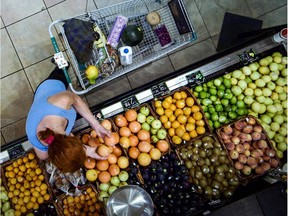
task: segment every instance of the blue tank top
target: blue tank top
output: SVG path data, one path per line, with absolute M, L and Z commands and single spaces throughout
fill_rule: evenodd
M 40 122 L 45 116 L 50 115 L 55 115 L 60 116 L 64 118 L 68 121 L 66 129 L 67 136 L 71 131 L 74 125 L 76 118 L 76 110 L 72 107 L 68 110 L 59 107 L 51 104 L 48 101 L 48 97 L 49 97 L 61 92 L 66 91 L 65 85 L 61 81 L 49 79 L 43 82 L 38 88 L 35 94 L 33 103 L 28 114 L 26 122 L 26 132 L 28 139 L 33 146 L 40 150 L 44 151 L 48 151 L 48 146 L 44 146 L 37 138 L 37 128 Z

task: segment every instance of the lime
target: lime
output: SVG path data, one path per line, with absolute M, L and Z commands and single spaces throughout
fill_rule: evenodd
M 219 118 L 219 122 L 222 123 L 226 122 L 227 119 L 226 116 L 220 116 Z
M 223 111 L 223 106 L 221 104 L 217 104 L 216 106 L 215 104 L 215 109 L 218 113 L 219 112 Z
M 213 102 L 217 100 L 217 97 L 215 95 L 211 95 L 210 98 L 211 101 Z
M 206 98 L 202 100 L 202 104 L 205 106 L 212 104 L 212 101 L 208 98 Z
M 204 112 L 206 117 L 208 118 L 206 119 L 210 119 L 210 115 L 211 116 L 209 112 Z
M 221 89 L 217 91 L 217 94 L 220 99 L 224 96 L 224 90 Z
M 215 87 L 216 86 L 220 86 L 222 82 L 221 81 L 220 79 L 215 79 L 214 82 Z
M 231 111 L 235 111 L 234 112 L 239 108 L 235 105 L 232 105 L 231 107 Z
M 218 121 L 217 121 L 213 122 L 214 129 L 215 127 L 216 129 L 220 127 L 221 125 L 222 124 Z
M 213 103 L 216 105 L 217 104 L 221 104 L 221 101 L 218 97 L 217 100 Z
M 230 100 L 230 104 L 236 104 L 237 102 L 238 101 L 236 96 L 233 96 Z
M 236 112 L 238 116 L 242 116 L 246 114 L 246 109 L 240 108 L 236 110 Z
M 206 106 L 202 106 L 202 110 L 205 112 L 208 111 L 208 107 Z
M 231 86 L 231 82 L 230 79 L 224 78 L 223 81 L 224 86 L 228 88 L 232 87 Z
M 194 91 L 199 92 L 203 91 L 203 87 L 201 86 L 196 86 L 194 89 Z
M 228 114 L 229 118 L 234 119 L 238 118 L 237 117 L 237 116 L 236 112 L 232 111 L 231 110 Z
M 237 100 L 236 106 L 239 108 L 245 108 L 245 104 L 243 100 L 239 100 L 238 102 Z
M 221 84 L 218 88 L 220 90 L 225 90 L 227 88 L 223 85 L 225 84 Z
M 221 100 L 221 104 L 224 106 L 227 106 L 229 104 L 229 100 L 227 99 L 222 98 Z
M 211 114 L 211 119 L 213 122 L 218 121 L 219 117 L 217 113 L 215 112 Z
M 207 97 L 207 93 L 203 91 L 202 91 L 200 92 L 199 93 L 199 98 L 203 99 Z
M 233 108 L 229 105 L 225 106 L 224 107 L 224 111 L 227 112 L 231 111 L 232 109 Z
M 196 97 L 198 97 L 199 93 L 195 91 L 194 90 L 193 95 Z
M 214 85 L 213 81 L 209 81 L 206 83 L 208 87 L 214 87 Z
M 216 112 L 215 108 L 213 107 L 209 107 L 208 110 L 209 113 L 211 114 Z
M 231 100 L 229 99 L 232 99 L 233 95 L 231 92 L 225 92 L 223 98 Z
M 209 93 L 212 95 L 217 95 L 217 89 L 215 88 L 209 88 Z
M 213 121 L 212 120 L 208 120 L 208 122 L 211 128 L 212 127 L 213 129 Z

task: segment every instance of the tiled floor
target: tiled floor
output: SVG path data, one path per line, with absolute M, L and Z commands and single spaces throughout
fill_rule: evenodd
M 0 23 L 1 29 L 1 146 L 14 141 L 25 136 L 25 123 L 27 114 L 33 98 L 34 92 L 37 86 L 49 73 L 55 67 L 50 62 L 51 57 L 55 54 L 51 43 L 48 32 L 48 26 L 54 20 L 61 18 L 66 19 L 83 13 L 87 10 L 92 10 L 123 2 L 124 0 L 29 0 L 22 1 L 16 0 L 1 0 L 1 19 Z M 258 19 L 263 21 L 263 28 L 271 27 L 284 24 L 287 24 L 287 4 L 285 0 L 184 0 L 188 12 L 198 37 L 197 40 L 177 52 L 172 53 L 146 66 L 114 80 L 84 95 L 89 105 L 92 106 L 135 88 L 163 75 L 174 71 L 185 66 L 206 58 L 216 53 L 216 49 L 225 11 L 235 14 Z M 63 51 L 63 45 L 59 47 Z

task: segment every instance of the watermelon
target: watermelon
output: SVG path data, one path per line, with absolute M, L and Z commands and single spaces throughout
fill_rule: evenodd
M 127 25 L 123 31 L 121 38 L 122 42 L 129 46 L 135 46 L 139 44 L 143 39 L 143 32 L 141 28 L 135 25 Z

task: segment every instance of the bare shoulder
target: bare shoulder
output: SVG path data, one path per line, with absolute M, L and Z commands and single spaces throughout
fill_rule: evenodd
M 74 95 L 75 94 L 70 91 L 63 91 L 48 98 L 48 102 L 54 105 L 64 109 L 70 109 L 72 104 L 73 104 L 75 100 Z

